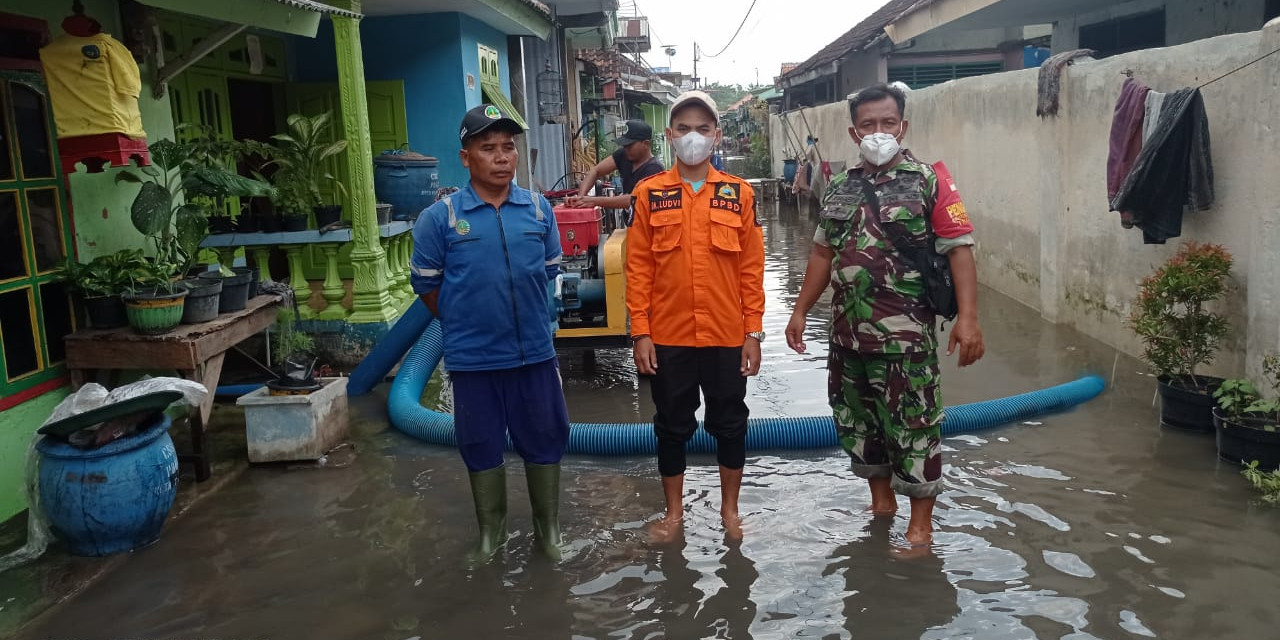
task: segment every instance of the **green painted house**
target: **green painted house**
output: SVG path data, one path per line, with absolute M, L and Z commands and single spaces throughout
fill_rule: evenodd
M 131 49 L 142 73 L 140 111 L 149 142 L 174 137 L 178 123 L 200 123 L 225 139 L 264 138 L 282 130 L 288 113 L 334 113 L 333 135 L 350 143 L 330 168 L 346 184 L 345 194 L 329 194 L 342 203 L 349 229 L 325 233 L 315 229 L 287 234 L 240 233 L 208 240 L 222 260 L 246 260 L 257 265 L 265 277 L 288 282 L 298 294 L 311 329 L 325 334 L 336 353 L 354 359 L 392 325 L 414 297 L 408 286 L 410 223 L 377 223 L 372 160 L 376 153 L 404 146 L 439 158 L 441 183 L 458 184 L 456 127 L 464 109 L 484 101 L 511 100 L 524 107 L 522 40 L 542 41 L 555 29 L 549 7 L 532 0 L 338 0 L 326 4 L 305 0 L 83 0 L 84 12 Z M 62 336 L 79 327 L 78 312 L 53 268 L 69 255 L 84 261 L 122 249 L 144 247 L 128 218 L 136 187 L 113 182 L 118 168 L 90 174 L 83 164 L 70 174 L 62 171 L 48 93 L 37 51 L 49 38 L 58 36 L 72 2 L 0 0 L 0 129 L 0 392 L 0 522 L 24 510 L 24 457 L 33 433 L 70 389 L 62 359 Z

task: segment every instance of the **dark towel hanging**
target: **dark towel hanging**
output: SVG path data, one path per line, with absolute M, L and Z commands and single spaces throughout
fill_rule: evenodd
M 1199 211 L 1207 210 L 1214 202 L 1213 174 L 1207 116 L 1199 89 L 1185 88 L 1166 95 L 1156 129 L 1140 153 L 1123 185 L 1111 203 L 1112 209 L 1131 214 L 1134 226 L 1142 229 L 1145 243 L 1162 245 L 1167 239 L 1181 236 L 1183 210 L 1188 206 Z

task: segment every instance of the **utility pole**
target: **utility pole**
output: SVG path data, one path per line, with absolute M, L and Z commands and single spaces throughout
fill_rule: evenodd
M 699 80 L 697 66 L 699 59 L 699 52 L 697 44 L 695 40 L 694 44 L 693 63 L 693 85 L 696 90 L 699 85 Z

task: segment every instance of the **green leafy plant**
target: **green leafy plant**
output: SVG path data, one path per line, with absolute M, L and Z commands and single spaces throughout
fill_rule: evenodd
M 1243 409 L 1247 413 L 1261 414 L 1274 423 L 1269 430 L 1275 430 L 1276 426 L 1280 424 L 1280 353 L 1273 353 L 1265 357 L 1263 363 L 1264 376 L 1272 392 L 1270 398 L 1259 398 Z
M 315 346 L 313 337 L 307 333 L 298 329 L 296 324 L 292 318 L 282 315 L 277 321 L 276 328 L 272 340 L 272 357 L 273 363 L 278 365 L 293 357 L 314 352 Z
M 220 150 L 207 140 L 198 138 L 196 142 L 175 142 L 171 140 L 160 140 L 150 145 L 151 166 L 123 170 L 115 175 L 116 182 L 140 184 L 141 188 L 131 206 L 131 220 L 136 230 L 152 241 L 154 252 L 152 260 L 158 274 L 169 276 L 184 272 L 196 263 L 200 243 L 208 235 L 208 217 L 215 206 L 220 206 L 226 197 L 271 196 L 275 191 L 269 184 L 240 176 L 224 168 L 218 159 Z
M 79 292 L 83 297 L 95 297 L 115 295 L 134 290 L 149 283 L 153 276 L 150 264 L 139 249 L 127 249 L 96 257 L 88 263 L 80 263 L 69 257 L 58 269 L 58 276 L 66 280 L 72 290 Z
M 1259 463 L 1255 460 L 1248 465 L 1241 473 L 1257 490 L 1261 492 L 1263 501 L 1272 504 L 1280 503 L 1280 469 L 1269 471 L 1259 470 Z
M 326 135 L 332 115 L 327 112 L 314 116 L 292 114 L 287 118 L 288 132 L 273 136 L 274 148 L 263 149 L 263 153 L 270 154 L 278 168 L 272 179 L 279 191 L 275 199 L 278 208 L 286 213 L 303 214 L 323 204 L 321 185 L 330 181 L 342 195 L 346 194 L 345 186 L 325 168 L 325 161 L 345 151 L 348 145 L 346 140 L 326 141 Z
M 1143 282 L 1128 323 L 1144 344 L 1143 358 L 1162 376 L 1185 377 L 1198 386 L 1196 371 L 1198 367 L 1212 362 L 1221 341 L 1229 333 L 1229 324 L 1225 316 L 1208 310 L 1208 305 L 1224 295 L 1233 260 L 1229 252 L 1222 245 L 1189 243 Z
M 1235 379 L 1224 381 L 1214 395 L 1218 405 L 1225 415 L 1236 418 L 1246 416 L 1262 418 L 1272 423 L 1262 427 L 1268 431 L 1276 431 L 1280 423 L 1280 353 L 1267 355 L 1262 363 L 1265 378 L 1272 391 L 1272 398 L 1263 398 L 1252 381 L 1245 379 Z
M 1249 408 L 1260 399 L 1260 395 L 1252 382 L 1247 379 L 1230 379 L 1223 382 L 1219 388 L 1215 391 L 1214 396 L 1218 406 L 1227 417 L 1238 417 L 1247 413 Z

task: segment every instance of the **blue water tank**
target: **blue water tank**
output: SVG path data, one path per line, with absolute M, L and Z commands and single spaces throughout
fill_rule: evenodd
M 1024 46 L 1024 68 L 1038 68 L 1051 56 L 1051 49 L 1044 47 Z
M 161 415 L 140 427 L 138 432 L 95 449 L 80 449 L 52 436 L 46 436 L 35 445 L 41 456 L 38 475 L 40 500 L 53 533 L 65 542 L 70 553 L 79 556 L 103 556 L 144 547 L 158 539 L 175 498 L 178 484 L 178 462 L 173 443 L 168 433 L 171 423 L 169 417 Z
M 435 194 L 439 187 L 438 159 L 411 151 L 395 150 L 383 152 L 374 158 L 374 187 L 377 201 L 392 204 L 392 218 L 396 220 L 412 220 L 417 218 L 420 212 L 435 201 Z

